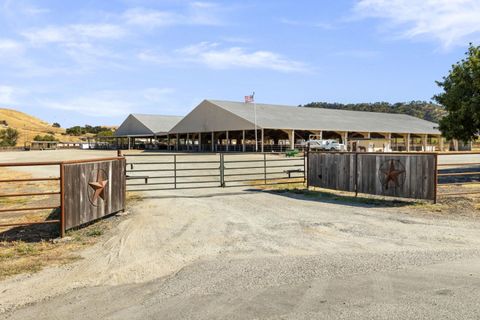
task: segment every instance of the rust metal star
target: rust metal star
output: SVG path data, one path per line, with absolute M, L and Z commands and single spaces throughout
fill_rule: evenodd
M 94 204 L 99 197 L 103 200 L 105 200 L 105 189 L 108 183 L 108 180 L 102 178 L 101 171 L 98 171 L 96 181 L 92 182 L 89 182 L 89 186 L 94 190 L 94 193 L 92 199 L 92 201 Z
M 382 172 L 385 176 L 385 180 L 384 185 L 385 185 L 385 189 L 388 190 L 389 183 L 392 182 L 397 186 L 399 185 L 398 183 L 398 179 L 401 174 L 405 173 L 405 170 L 395 168 L 395 164 L 393 159 L 390 162 L 389 169 L 387 170 L 382 170 Z

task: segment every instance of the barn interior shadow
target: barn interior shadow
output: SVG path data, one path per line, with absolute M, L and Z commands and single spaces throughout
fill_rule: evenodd
M 275 190 L 256 190 L 259 191 L 264 192 L 278 196 L 281 196 L 304 201 L 309 201 L 327 203 L 363 208 L 384 207 L 399 207 L 410 206 L 416 203 L 412 200 L 386 199 L 367 197 L 359 194 L 356 198 L 354 195 L 346 195 L 322 191 L 303 189 L 277 189 Z
M 22 241 L 31 243 L 40 241 L 53 239 L 59 237 L 59 223 L 51 223 L 49 224 L 40 224 L 21 226 L 13 227 L 0 233 L 0 241 L 12 242 L 15 241 Z M 60 215 L 59 209 L 52 211 L 44 221 L 54 220 L 58 220 Z

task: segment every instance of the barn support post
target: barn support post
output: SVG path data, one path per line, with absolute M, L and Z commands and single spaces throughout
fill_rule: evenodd
M 392 135 L 391 133 L 387 133 L 386 135 L 387 143 L 384 151 L 387 152 L 391 152 L 392 150 L 391 143 Z
M 345 150 L 343 151 L 348 151 L 348 131 L 345 131 L 343 134 L 342 141 L 343 139 L 343 143 L 345 146 Z
M 177 152 L 179 148 L 179 135 L 177 132 L 176 136 L 175 149 Z
M 198 151 L 201 152 L 202 150 L 202 143 L 201 134 L 199 131 L 198 136 Z
M 215 142 L 214 133 L 212 130 L 211 135 L 211 151 L 214 152 L 215 150 Z
M 429 135 L 426 134 L 422 135 L 422 148 L 424 152 L 427 151 L 428 137 L 428 136 Z
M 190 135 L 188 132 L 186 135 L 185 145 L 186 143 L 186 150 L 189 151 L 190 139 Z
M 411 136 L 409 132 L 406 136 L 406 151 L 409 152 L 411 151 L 411 146 L 410 148 L 411 140 Z
M 439 136 L 439 147 L 441 152 L 445 151 L 444 150 L 444 138 L 441 136 Z
M 291 129 L 293 130 L 288 131 L 289 140 L 290 148 L 292 151 L 295 147 L 295 130 Z
M 229 149 L 229 131 L 226 131 L 226 150 L 228 153 Z
M 130 135 L 128 138 L 127 136 L 128 142 L 128 150 L 131 150 L 131 140 Z
M 261 151 L 263 154 L 264 150 L 264 130 L 262 127 L 261 132 Z
M 246 151 L 245 136 L 245 130 L 242 130 L 242 151 L 244 152 Z

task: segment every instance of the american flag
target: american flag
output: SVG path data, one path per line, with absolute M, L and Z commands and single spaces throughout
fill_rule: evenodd
M 250 103 L 254 102 L 254 94 L 250 95 L 245 96 L 245 103 Z

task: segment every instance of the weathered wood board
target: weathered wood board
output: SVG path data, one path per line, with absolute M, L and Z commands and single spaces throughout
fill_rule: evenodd
M 125 159 L 91 162 L 86 163 L 70 164 L 65 164 L 64 183 L 65 229 L 76 227 L 103 217 L 110 214 L 124 210 L 125 206 Z
M 409 198 L 435 200 L 435 154 L 394 154 L 384 153 L 380 154 L 358 153 L 325 153 L 313 152 L 309 154 L 308 167 L 308 185 L 330 189 L 348 191 L 369 194 Z
M 309 185 L 323 188 L 347 191 L 355 191 L 355 154 L 323 153 L 311 152 L 308 157 L 308 181 Z
M 434 200 L 435 196 L 435 155 L 431 154 L 408 154 L 404 155 L 394 154 L 374 154 L 370 155 L 366 154 L 358 154 L 357 167 L 358 176 L 357 185 L 357 192 L 362 193 L 398 197 L 420 199 Z

